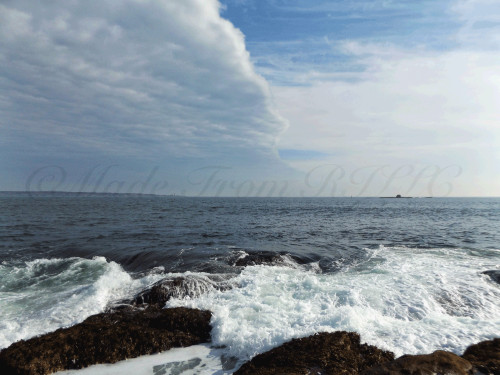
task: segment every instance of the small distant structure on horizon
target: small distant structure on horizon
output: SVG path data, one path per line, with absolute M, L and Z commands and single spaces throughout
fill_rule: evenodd
M 403 198 L 405 199 L 414 198 L 412 197 L 407 197 L 400 195 L 402 194 L 398 194 L 394 197 L 395 196 L 389 197 L 381 197 L 379 198 L 388 199 L 399 199 Z

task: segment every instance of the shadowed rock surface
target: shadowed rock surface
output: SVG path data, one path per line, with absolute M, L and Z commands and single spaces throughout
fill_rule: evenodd
M 138 293 L 132 301 L 124 302 L 135 306 L 146 305 L 144 304 L 155 305 L 163 307 L 167 301 L 173 298 L 185 298 L 187 297 L 194 298 L 206 293 L 217 290 L 222 291 L 229 290 L 237 285 L 229 279 L 235 275 L 208 274 L 210 275 L 197 275 L 181 276 L 162 279 L 146 289 Z
M 486 375 L 500 375 L 500 338 L 494 338 L 496 339 L 481 342 L 477 344 L 469 346 L 464 353 L 462 357 L 471 362 L 474 366 L 477 369 Z
M 487 275 L 494 281 L 500 284 L 500 270 L 489 270 L 487 271 L 482 272 L 482 273 Z
M 344 375 L 357 374 L 365 369 L 394 359 L 394 354 L 360 342 L 360 337 L 357 333 L 347 332 L 336 332 L 332 333 L 321 333 L 301 339 L 295 339 L 265 353 L 258 355 L 241 367 L 234 375 L 265 375 L 272 374 L 303 375 L 307 374 L 316 375 Z
M 448 375 L 474 375 L 472 363 L 452 353 L 444 351 L 435 351 L 434 353 L 425 355 L 405 355 L 391 362 L 364 371 L 361 375 L 433 375 L 437 374 Z
M 177 347 L 184 347 L 209 341 L 211 328 L 210 326 L 211 312 L 185 308 L 161 309 L 151 307 L 145 310 L 133 309 L 126 309 L 117 312 L 94 315 L 77 325 L 27 340 L 22 340 L 13 344 L 0 352 L 0 367 L 2 375 L 19 374 L 46 374 L 67 369 L 77 369 L 100 363 L 112 363 L 129 358 L 155 353 Z

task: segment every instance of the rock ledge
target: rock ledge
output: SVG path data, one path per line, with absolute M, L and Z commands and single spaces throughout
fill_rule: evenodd
M 384 351 L 372 346 L 360 343 L 360 336 L 356 333 L 340 331 L 332 333 L 321 333 L 301 339 L 295 339 L 265 353 L 258 355 L 241 367 L 234 375 L 268 375 L 273 374 L 302 375 L 306 374 L 315 375 L 339 375 L 354 375 L 370 367 L 393 360 L 395 355 L 391 352 Z
M 129 358 L 155 353 L 177 347 L 183 347 L 209 341 L 211 328 L 210 326 L 211 312 L 185 308 L 162 309 L 150 308 L 143 310 L 130 308 L 111 313 L 105 313 L 92 316 L 79 324 L 24 341 L 17 342 L 0 352 L 0 368 L 2 375 L 18 374 L 23 375 L 47 374 L 62 370 L 83 368 L 97 363 L 113 363 Z

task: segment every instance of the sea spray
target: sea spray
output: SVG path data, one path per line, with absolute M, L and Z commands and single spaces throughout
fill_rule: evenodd
M 110 302 L 130 295 L 162 277 L 157 273 L 148 274 L 139 279 L 133 279 L 129 273 L 125 272 L 121 266 L 102 257 L 96 257 L 92 259 L 74 258 L 61 259 L 40 259 L 32 261 L 16 263 L 12 262 L 3 262 L 0 266 L 0 278 L 3 282 L 0 286 L 0 348 L 5 347 L 16 341 L 75 324 L 82 321 L 89 316 L 103 311 Z
M 166 306 L 188 306 L 214 311 L 212 337 L 215 344 L 227 346 L 230 355 L 247 359 L 295 337 L 302 337 L 321 331 L 345 330 L 359 332 L 365 342 L 393 351 L 398 355 L 424 353 L 442 349 L 460 353 L 470 344 L 500 335 L 500 287 L 480 273 L 483 269 L 494 268 L 498 259 L 479 257 L 463 249 L 421 249 L 382 246 L 375 250 L 366 249 L 369 254 L 365 261 L 336 273 L 324 274 L 295 268 L 271 266 L 253 266 L 245 268 L 237 278 L 240 287 L 223 292 L 216 292 L 188 300 L 172 299 Z

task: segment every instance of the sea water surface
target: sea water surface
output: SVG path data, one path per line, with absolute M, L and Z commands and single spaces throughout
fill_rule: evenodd
M 400 354 L 428 353 L 441 348 L 461 354 L 468 345 L 500 335 L 500 285 L 482 271 L 500 270 L 500 198 L 483 198 L 382 199 L 378 198 L 199 198 L 89 194 L 31 193 L 0 193 L 0 349 L 14 342 L 80 322 L 90 315 L 101 312 L 118 300 L 129 297 L 165 276 L 180 275 L 199 279 L 211 274 L 223 274 L 238 287 L 223 291 L 214 290 L 196 297 L 170 300 L 166 306 L 187 306 L 212 310 L 212 343 L 127 362 L 123 365 L 89 367 L 90 373 L 124 373 L 123 366 L 134 373 L 231 374 L 235 368 L 223 363 L 225 358 L 233 358 L 237 364 L 293 338 L 306 336 L 321 331 L 349 330 L 360 333 L 363 341 Z M 235 261 L 256 253 L 280 254 L 279 260 L 269 265 L 236 266 Z

